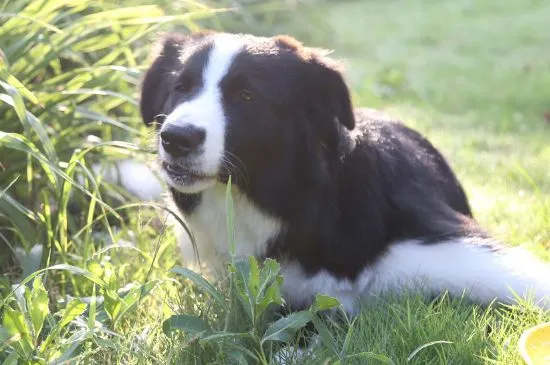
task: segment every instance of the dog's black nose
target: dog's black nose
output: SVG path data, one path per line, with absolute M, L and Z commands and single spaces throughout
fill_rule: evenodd
M 183 157 L 191 153 L 204 143 L 205 137 L 205 129 L 191 125 L 180 126 L 172 124 L 168 124 L 163 127 L 160 133 L 161 141 L 162 145 L 166 152 L 175 157 Z

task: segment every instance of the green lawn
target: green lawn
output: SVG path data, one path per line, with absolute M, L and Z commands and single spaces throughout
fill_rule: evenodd
M 128 146 L 97 145 L 89 152 L 78 152 L 94 144 L 88 133 L 106 140 L 129 140 L 145 146 L 149 133 L 141 124 L 135 103 L 140 73 L 146 62 L 152 33 L 165 28 L 148 21 L 167 22 L 159 8 L 141 8 L 123 13 L 98 3 L 63 7 L 53 0 L 41 9 L 24 0 L 0 5 L 0 45 L 10 64 L 0 62 L 0 229 L 0 363 L 49 363 L 60 358 L 75 363 L 165 364 L 245 364 L 255 357 L 268 364 L 272 341 L 265 340 L 274 320 L 267 315 L 248 321 L 247 302 L 254 290 L 243 285 L 253 279 L 240 279 L 238 265 L 231 284 L 211 287 L 188 272 L 171 273 L 170 268 L 181 264 L 173 234 L 165 228 L 165 213 L 160 207 L 134 206 L 111 210 L 130 201 L 113 190 L 97 190 L 90 180 L 81 194 L 72 182 L 63 184 L 91 161 L 116 158 L 133 150 Z M 307 15 L 321 20 L 321 24 L 308 22 L 310 18 L 266 17 L 231 17 L 207 23 L 212 26 L 266 33 L 275 29 L 303 36 L 311 44 L 336 50 L 334 55 L 345 60 L 356 105 L 381 108 L 424 133 L 448 158 L 463 183 L 479 222 L 498 238 L 513 245 L 523 244 L 550 262 L 550 122 L 543 117 L 550 109 L 550 3 L 541 0 L 365 1 L 320 1 L 307 8 Z M 321 320 L 328 332 L 321 331 L 321 341 L 306 360 L 290 352 L 287 364 L 522 364 L 517 351 L 517 340 L 523 329 L 550 319 L 550 315 L 530 306 L 482 308 L 455 297 L 431 301 L 411 292 L 369 303 L 355 320 Z M 36 270 L 62 264 L 42 275 L 44 289 L 36 280 L 32 295 L 23 297 L 12 294 L 12 286 Z M 49 29 L 39 22 L 1 23 L 20 11 L 57 27 Z M 163 322 L 175 313 L 202 317 L 172 317 L 172 326 L 188 332 L 163 330 Z M 174 20 L 180 27 L 197 28 L 200 24 L 184 17 Z M 290 315 L 294 324 L 315 315 L 312 311 Z M 277 303 L 276 290 L 254 296 Z M 203 8 L 189 5 L 200 18 L 210 17 Z M 277 279 L 264 273 L 258 277 L 277 287 Z M 107 13 L 118 27 L 102 28 Z M 94 19 L 81 16 L 103 10 L 109 11 Z M 38 119 L 24 119 L 25 111 Z

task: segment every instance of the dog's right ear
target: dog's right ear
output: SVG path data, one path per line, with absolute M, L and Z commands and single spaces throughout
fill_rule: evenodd
M 157 117 L 165 112 L 165 105 L 168 100 L 173 83 L 181 71 L 182 65 L 182 54 L 186 48 L 191 47 L 199 43 L 216 32 L 208 30 L 186 34 L 168 33 L 161 37 L 153 54 L 154 61 L 145 74 L 142 84 L 140 103 L 140 109 L 143 120 L 148 126 L 155 122 Z
M 171 86 L 181 65 L 180 54 L 186 42 L 186 36 L 178 34 L 169 34 L 162 37 L 156 48 L 156 50 L 153 63 L 146 72 L 142 83 L 140 103 L 140 109 L 143 120 L 148 127 L 156 120 L 157 116 L 163 113 L 165 104 L 168 98 Z

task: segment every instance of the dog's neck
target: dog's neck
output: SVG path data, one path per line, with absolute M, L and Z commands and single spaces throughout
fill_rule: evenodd
M 284 224 L 281 220 L 272 216 L 259 208 L 234 185 L 231 190 L 231 200 L 227 196 L 227 184 L 217 183 L 215 185 L 197 194 L 184 194 L 173 191 L 174 201 L 182 213 L 194 236 L 200 260 L 210 266 L 217 266 L 222 262 L 228 259 L 232 252 L 232 247 L 234 243 L 234 253 L 236 257 L 246 257 L 250 255 L 257 257 L 265 257 L 269 249 L 270 243 L 279 236 Z M 228 226 L 233 221 L 233 230 Z

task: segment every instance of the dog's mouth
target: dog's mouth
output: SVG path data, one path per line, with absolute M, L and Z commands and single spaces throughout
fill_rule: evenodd
M 166 162 L 162 162 L 162 167 L 170 179 L 179 184 L 185 185 L 207 180 L 211 180 L 216 178 L 216 176 L 211 175 L 203 173 L 192 168 L 192 167 L 176 164 Z

